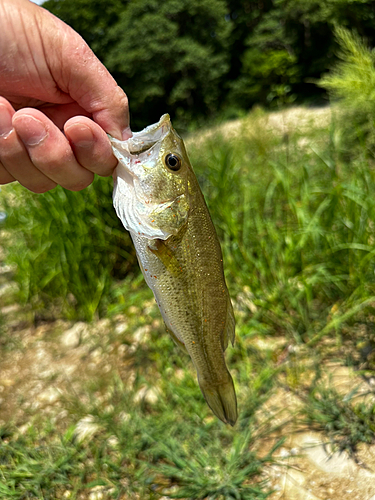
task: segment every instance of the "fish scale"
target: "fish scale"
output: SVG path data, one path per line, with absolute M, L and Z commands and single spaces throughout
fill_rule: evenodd
M 221 249 L 209 212 L 190 163 L 182 140 L 173 129 L 168 115 L 164 115 L 158 123 L 147 128 L 126 141 L 121 141 L 111 138 L 113 150 L 119 162 L 115 172 L 114 206 L 125 227 L 129 230 L 134 243 L 140 267 L 148 285 L 152 290 L 168 331 L 176 343 L 189 354 L 196 369 L 201 390 L 212 411 L 224 422 L 233 425 L 237 419 L 237 402 L 232 378 L 226 366 L 224 352 L 230 339 L 234 344 L 235 326 L 233 310 L 224 276 Z M 173 155 L 175 165 L 168 166 L 167 155 Z M 178 170 L 174 170 L 177 163 Z

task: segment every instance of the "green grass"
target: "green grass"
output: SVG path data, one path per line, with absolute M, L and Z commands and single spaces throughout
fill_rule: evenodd
M 60 400 L 59 411 L 65 410 L 64 418 L 56 420 L 37 411 L 29 413 L 28 418 L 32 425 L 21 433 L 11 424 L 0 427 L 0 493 L 14 499 L 32 498 L 49 499 L 62 498 L 69 490 L 72 499 L 86 498 L 95 486 L 102 486 L 107 498 L 128 498 L 157 499 L 163 494 L 170 498 L 259 500 L 267 498 L 271 491 L 261 475 L 264 466 L 274 462 L 273 454 L 280 442 L 261 457 L 254 447 L 263 432 L 256 413 L 261 401 L 265 400 L 264 382 L 260 384 L 256 361 L 246 379 L 254 381 L 251 393 L 239 393 L 241 412 L 239 426 L 235 429 L 227 427 L 212 416 L 198 388 L 195 375 L 189 362 L 166 337 L 155 331 L 147 344 L 138 348 L 142 352 L 142 364 L 137 364 L 140 352 L 130 354 L 124 362 L 132 361 L 137 373 L 132 389 L 127 385 L 125 371 L 122 376 L 114 368 L 106 378 L 95 377 L 76 391 L 69 392 Z M 80 439 L 77 433 L 77 423 L 88 416 L 96 428 L 91 436 Z M 139 398 L 139 390 L 144 386 L 157 389 L 157 399 Z M 178 378 L 175 373 L 178 368 L 184 369 L 183 379 Z M 246 354 L 250 360 L 254 357 L 248 349 Z M 273 384 L 268 377 L 268 393 Z M 135 319 L 132 326 L 137 327 L 138 323 Z
M 227 277 L 233 294 L 240 294 L 249 289 L 254 310 L 248 310 L 248 335 L 253 330 L 284 334 L 298 343 L 315 344 L 317 340 L 334 331 L 339 338 L 342 325 L 353 321 L 365 311 L 371 314 L 375 298 L 375 252 L 373 248 L 374 237 L 375 203 L 374 197 L 375 177 L 372 158 L 360 150 L 350 163 L 341 161 L 334 140 L 335 129 L 321 131 L 319 138 L 314 131 L 307 139 L 308 145 L 300 146 L 298 134 L 291 135 L 287 143 L 260 128 L 253 137 L 240 136 L 237 140 L 226 141 L 217 136 L 191 154 L 223 244 Z
M 135 265 L 135 253 L 128 234 L 122 228 L 112 206 L 112 187 L 110 179 L 97 178 L 89 188 L 76 194 L 59 187 L 42 195 L 34 195 L 15 183 L 6 187 L 2 205 L 8 216 L 5 222 L 5 230 L 9 232 L 9 236 L 6 240 L 7 262 L 16 266 L 14 279 L 19 286 L 18 300 L 23 304 L 31 303 L 34 313 L 40 316 L 55 317 L 59 314 L 69 318 L 82 318 L 90 321 L 95 315 L 102 315 L 108 303 L 107 295 L 113 279 L 124 277 Z
M 309 427 L 315 430 L 324 432 L 328 437 L 334 451 L 346 451 L 355 457 L 359 443 L 373 444 L 375 441 L 375 408 L 373 403 L 369 402 L 359 402 L 355 403 L 355 390 L 350 394 L 344 397 L 331 387 L 317 386 L 308 396 L 303 412 L 305 416 L 305 421 Z
M 156 499 L 165 494 L 169 498 L 262 500 L 271 493 L 262 473 L 273 460 L 275 447 L 262 454 L 257 446 L 275 438 L 280 429 L 260 411 L 281 382 L 290 389 L 306 395 L 303 412 L 306 424 L 326 435 L 336 449 L 349 451 L 355 457 L 360 443 L 374 443 L 374 410 L 371 404 L 340 396 L 334 389 L 316 385 L 326 355 L 356 367 L 359 375 L 370 377 L 374 372 L 375 254 L 375 164 L 369 126 L 352 138 L 349 151 L 344 124 L 336 117 L 329 126 L 310 124 L 300 131 L 295 127 L 275 133 L 259 110 L 249 114 L 236 138 L 226 138 L 218 133 L 190 139 L 188 150 L 222 243 L 226 276 L 235 307 L 237 323 L 236 348 L 228 350 L 227 359 L 236 383 L 240 413 L 238 424 L 231 430 L 213 417 L 199 390 L 190 360 L 176 348 L 164 331 L 157 308 L 138 271 L 134 251 L 111 206 L 111 180 L 98 178 L 92 187 L 80 193 L 71 193 L 59 188 L 43 195 L 32 195 L 17 185 L 3 189 L 1 202 L 8 214 L 2 243 L 6 248 L 8 262 L 16 266 L 14 278 L 19 287 L 18 298 L 37 319 L 109 317 L 114 323 L 118 315 L 124 315 L 129 325 L 119 338 L 111 326 L 91 341 L 99 348 L 122 345 L 127 353 L 108 375 L 94 374 L 91 381 L 65 394 L 60 403 L 64 419 L 25 409 L 24 419 L 32 425 L 22 433 L 15 427 L 24 421 L 8 422 L 0 430 L 0 496 L 19 499 L 88 498 L 94 487 L 102 487 L 104 498 Z M 97 427 L 91 438 L 77 440 L 77 423 L 88 416 Z M 285 341 L 280 347 L 256 348 L 254 340 L 270 340 L 281 336 Z M 134 332 L 144 325 L 153 325 L 145 341 L 134 345 Z M 1 349 L 5 354 L 12 341 L 0 318 Z M 155 390 L 153 402 L 138 395 L 147 388 Z M 129 372 L 134 376 L 134 386 L 129 381 Z M 306 388 L 309 372 L 314 375 Z
M 248 120 L 259 124 L 230 141 L 216 135 L 195 149 L 194 144 L 189 147 L 191 158 L 206 197 L 222 243 L 227 278 L 233 296 L 250 293 L 253 309 L 245 311 L 247 335 L 257 332 L 285 334 L 295 342 L 313 345 L 321 338 L 333 332 L 340 341 L 342 327 L 375 310 L 375 252 L 372 245 L 375 240 L 375 198 L 375 177 L 372 157 L 359 147 L 349 162 L 340 158 L 340 147 L 335 142 L 335 128 L 311 131 L 303 136 L 297 132 L 291 132 L 287 139 L 262 127 L 257 117 L 250 116 Z M 9 216 L 7 226 L 12 232 L 7 244 L 8 262 L 18 265 L 15 277 L 20 289 L 19 296 L 23 303 L 29 302 L 42 316 L 50 309 L 55 317 L 60 309 L 66 317 L 90 319 L 96 314 L 105 315 L 108 310 L 120 310 L 125 300 L 118 291 L 117 279 L 127 273 L 134 277 L 139 272 L 127 234 L 121 229 L 111 206 L 110 184 L 108 180 L 98 179 L 92 187 L 80 193 L 70 193 L 61 189 L 42 195 L 31 195 L 18 186 L 10 188 Z
M 110 184 L 100 179 L 87 193 L 69 193 L 61 189 L 38 197 L 13 186 L 10 191 L 17 199 L 8 198 L 8 261 L 17 265 L 16 276 L 22 300 L 33 306 L 39 317 L 65 316 L 90 319 L 99 314 L 112 318 L 125 313 L 130 325 L 122 342 L 131 348 L 135 329 L 159 320 L 147 337 L 123 362 L 136 374 L 133 388 L 127 386 L 127 371 L 112 371 L 109 377 L 98 376 L 61 402 L 68 415 L 58 425 L 38 411 L 26 417 L 33 425 L 21 436 L 11 424 L 4 429 L 0 449 L 1 494 L 14 498 L 61 498 L 68 490 L 73 498 L 87 498 L 94 487 L 102 487 L 107 498 L 157 499 L 163 494 L 170 498 L 262 500 L 270 494 L 270 488 L 263 480 L 264 465 L 272 463 L 274 450 L 260 455 L 256 445 L 278 430 L 271 420 L 261 420 L 258 411 L 277 387 L 280 372 L 286 372 L 286 382 L 298 390 L 303 365 L 296 374 L 278 362 L 282 349 L 259 350 L 253 346 L 254 337 L 285 336 L 285 345 L 305 344 L 307 351 L 332 338 L 338 346 L 363 342 L 355 327 L 375 312 L 375 224 L 375 173 L 373 159 L 359 146 L 348 163 L 340 154 L 340 144 L 335 142 L 335 128 L 313 128 L 304 134 L 291 130 L 287 137 L 271 133 L 256 114 L 249 117 L 242 134 L 231 140 L 215 135 L 196 148 L 190 144 L 191 157 L 222 242 L 226 274 L 237 316 L 237 344 L 226 354 L 238 391 L 240 415 L 236 429 L 229 429 L 213 418 L 200 392 L 190 360 L 176 349 L 164 331 L 156 305 L 144 307 L 153 297 L 134 267 L 134 256 L 124 232 L 118 228 L 112 214 Z M 371 408 L 347 403 L 331 392 L 314 391 L 305 406 L 306 418 L 311 426 L 324 432 L 338 448 L 356 451 L 359 442 L 372 443 L 373 415 Z M 75 437 L 76 423 L 89 415 L 98 427 L 93 437 L 79 442 Z M 149 387 L 156 389 L 157 401 L 137 400 L 138 390 Z M 109 327 L 105 338 L 98 337 L 98 346 L 119 342 Z

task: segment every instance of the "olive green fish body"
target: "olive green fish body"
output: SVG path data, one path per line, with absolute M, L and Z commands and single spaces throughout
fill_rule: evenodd
M 151 189 L 144 198 L 145 206 L 152 204 L 152 209 L 143 219 L 137 215 L 146 209 L 140 208 L 131 223 L 127 212 L 126 219 L 136 250 L 139 263 L 147 284 L 152 290 L 168 331 L 176 343 L 188 352 L 196 369 L 201 390 L 213 412 L 223 421 L 234 425 L 237 418 L 237 404 L 232 378 L 226 366 L 224 354 L 229 340 L 234 344 L 235 326 L 233 310 L 223 273 L 222 255 L 218 239 L 205 202 L 194 173 L 191 167 L 182 141 L 171 127 L 168 116 L 169 129 L 160 140 L 161 144 L 155 155 L 159 168 L 167 169 L 165 157 L 172 154 L 181 162 L 179 169 L 173 172 L 171 179 L 175 184 L 169 192 L 165 191 L 161 196 Z M 157 232 L 162 228 L 163 234 L 152 235 L 152 226 L 159 216 Z M 125 219 L 119 201 L 115 206 L 120 218 Z M 123 150 L 118 156 L 121 165 L 124 154 Z M 164 124 L 165 114 L 157 125 Z M 111 140 L 116 154 L 116 143 Z M 151 149 L 145 149 L 146 158 Z M 162 181 L 157 188 L 165 187 Z M 176 184 L 177 174 L 181 182 Z

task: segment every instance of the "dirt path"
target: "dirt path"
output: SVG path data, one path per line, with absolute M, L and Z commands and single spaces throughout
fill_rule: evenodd
M 84 402 L 87 397 L 82 389 L 85 382 L 99 380 L 103 383 L 112 371 L 117 370 L 125 380 L 131 381 L 133 373 L 126 373 L 124 362 L 124 345 L 120 340 L 127 328 L 127 319 L 119 315 L 113 322 L 102 320 L 92 325 L 59 321 L 36 327 L 26 326 L 19 321 L 20 311 L 16 305 L 3 307 L 1 311 L 6 320 L 8 330 L 7 335 L 12 335 L 13 342 L 3 354 L 0 369 L 0 425 L 11 419 L 17 422 L 21 433 L 28 429 L 30 412 L 41 412 L 54 420 L 58 425 L 67 415 L 64 403 L 73 391 Z M 290 416 L 297 415 L 302 404 L 301 399 L 281 387 L 259 411 L 274 424 L 281 424 L 281 431 L 274 437 L 275 441 L 282 436 L 288 437 L 276 456 L 282 465 L 275 465 L 267 469 L 263 474 L 274 490 L 271 500 L 375 500 L 375 446 L 362 448 L 358 454 L 359 464 L 346 454 L 332 453 L 326 445 L 326 437 L 294 423 Z M 349 369 L 339 364 L 334 364 L 325 370 L 334 387 L 344 395 L 351 391 L 353 387 L 363 385 L 363 391 L 367 390 L 362 379 Z M 76 436 L 84 436 L 96 431 L 88 415 L 77 421 Z M 147 333 L 142 326 L 133 336 L 133 349 Z M 259 453 L 266 453 L 274 441 L 268 440 L 258 443 Z M 111 342 L 108 341 L 108 331 L 112 331 Z M 146 398 L 155 398 L 151 391 Z
M 270 113 L 262 112 L 250 114 L 248 118 L 232 120 L 212 128 L 206 131 L 194 133 L 187 141 L 187 145 L 196 145 L 204 140 L 220 133 L 224 138 L 229 139 L 236 137 L 241 133 L 247 134 L 251 134 L 259 129 L 263 130 L 267 130 L 273 133 L 282 135 L 299 132 L 302 136 L 307 130 L 313 127 L 317 129 L 326 127 L 330 124 L 332 117 L 332 111 L 330 107 L 308 108 L 300 106 L 291 108 L 281 111 Z

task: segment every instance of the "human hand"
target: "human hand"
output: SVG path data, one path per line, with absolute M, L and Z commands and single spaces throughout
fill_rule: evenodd
M 117 163 L 112 151 L 106 132 L 119 139 L 125 140 L 131 136 L 129 125 L 128 104 L 126 95 L 80 36 L 71 28 L 47 11 L 26 0 L 0 0 L 0 185 L 16 180 L 32 191 L 39 193 L 53 189 L 57 184 L 74 191 L 83 189 L 91 183 L 95 173 L 104 176 L 111 175 Z

